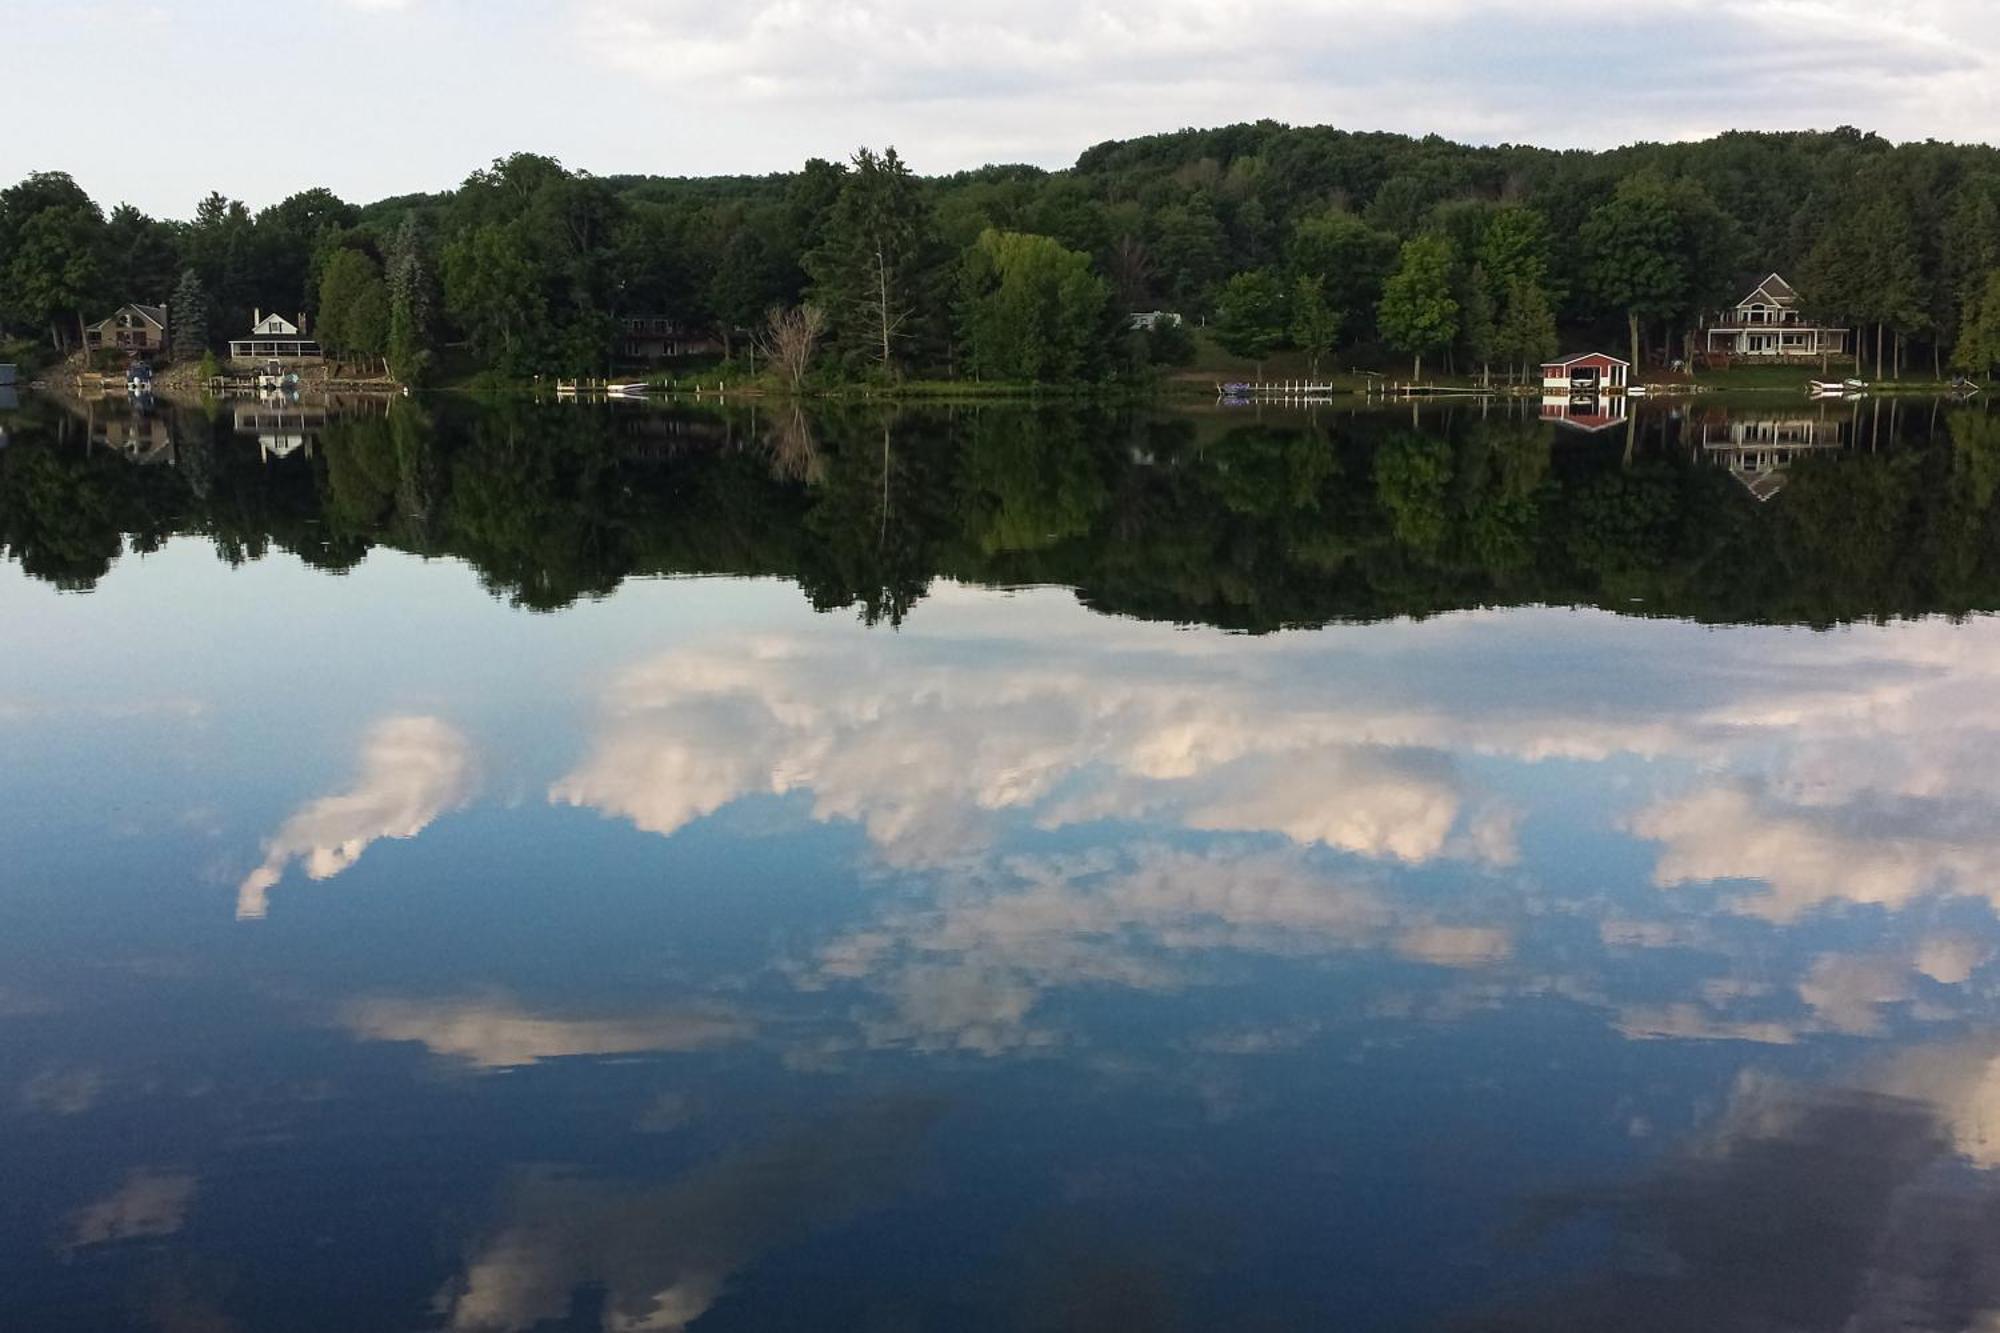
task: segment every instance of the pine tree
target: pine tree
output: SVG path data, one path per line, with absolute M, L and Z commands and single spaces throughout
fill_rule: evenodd
M 190 363 L 199 361 L 209 349 L 209 297 L 196 270 L 189 268 L 182 272 L 174 289 L 169 311 L 171 357 L 175 362 Z
M 866 148 L 859 150 L 826 222 L 821 245 L 805 259 L 815 302 L 830 312 L 834 347 L 851 362 L 875 365 L 885 376 L 894 374 L 922 310 L 931 278 L 934 223 L 920 184 L 892 147 L 880 155 Z
M 389 247 L 386 278 L 389 306 L 387 354 L 392 374 L 406 384 L 420 381 L 429 368 L 436 296 L 435 283 L 427 256 L 425 240 L 414 213 L 406 215 Z

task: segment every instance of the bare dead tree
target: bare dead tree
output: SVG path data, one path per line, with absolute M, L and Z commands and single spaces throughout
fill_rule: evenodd
M 781 408 L 765 444 L 772 476 L 781 481 L 817 484 L 823 477 L 825 465 L 803 406 L 794 400 L 787 411 Z
M 768 313 L 764 328 L 755 335 L 756 346 L 794 394 L 800 391 L 826 328 L 826 316 L 821 307 L 808 303 L 793 307 L 773 307 Z
M 1142 241 L 1129 233 L 1120 237 L 1111 252 L 1110 265 L 1119 301 L 1125 310 L 1137 310 L 1150 299 L 1154 276 L 1154 267 L 1150 254 Z
M 894 342 L 911 313 L 911 308 L 897 301 L 896 284 L 885 247 L 878 243 L 873 252 L 873 283 L 863 304 L 879 334 L 879 359 L 885 375 L 892 374 L 894 365 Z

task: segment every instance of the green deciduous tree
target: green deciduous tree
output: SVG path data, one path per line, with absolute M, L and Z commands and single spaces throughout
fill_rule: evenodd
M 1721 249 L 1712 235 L 1719 216 L 1696 185 L 1670 180 L 1649 169 L 1623 179 L 1609 200 L 1591 212 L 1580 231 L 1586 286 L 1599 303 L 1626 316 L 1633 366 L 1642 365 L 1641 322 L 1689 313 L 1700 303 L 1711 252 Z
M 1391 346 L 1413 357 L 1413 378 L 1421 382 L 1424 355 L 1440 353 L 1451 346 L 1460 328 L 1460 306 L 1453 293 L 1452 276 L 1454 257 L 1450 243 L 1442 236 L 1421 236 L 1402 245 L 1398 267 L 1385 286 L 1376 317 L 1383 336 Z
M 1317 275 L 1302 275 L 1294 282 L 1290 306 L 1290 334 L 1293 342 L 1307 357 L 1309 372 L 1317 377 L 1322 362 L 1332 351 L 1338 339 L 1342 323 L 1342 313 L 1328 301 L 1323 280 Z
M 1495 210 L 1489 217 L 1474 255 L 1476 264 L 1484 268 L 1496 292 L 1504 293 L 1514 282 L 1529 282 L 1547 292 L 1552 291 L 1554 245 L 1547 218 L 1539 210 L 1521 206 L 1510 206 Z
M 476 355 L 489 366 L 516 371 L 529 369 L 530 334 L 542 317 L 546 306 L 531 261 L 515 232 L 501 224 L 485 224 L 463 235 L 446 247 L 442 264 L 444 296 L 449 310 L 471 341 Z
M 1954 365 L 1971 373 L 1985 375 L 2000 361 L 2000 268 L 1994 268 L 1972 298 L 1964 303 L 1960 330 L 1952 358 Z
M 1505 287 L 1495 339 L 1495 355 L 1510 367 L 1520 365 L 1524 379 L 1531 367 L 1555 356 L 1558 346 L 1556 323 L 1548 296 L 1539 284 L 1527 279 L 1515 279 Z
M 1357 322 L 1367 323 L 1380 300 L 1384 284 L 1396 263 L 1399 247 L 1394 236 L 1374 228 L 1352 214 L 1338 209 L 1306 215 L 1295 223 L 1285 249 L 1287 264 L 1295 274 L 1317 274 L 1330 306 L 1348 316 L 1349 333 L 1366 337 L 1367 329 L 1351 327 Z
M 327 263 L 320 282 L 318 338 L 331 351 L 342 357 L 378 361 L 386 355 L 390 328 L 390 306 L 387 288 L 373 259 L 358 250 L 341 249 Z
M 1478 365 L 1486 374 L 1498 349 L 1497 303 L 1489 276 L 1483 265 L 1475 262 L 1462 270 L 1458 286 L 1458 299 L 1461 307 L 1459 342 L 1465 353 L 1468 366 Z
M 46 330 L 53 348 L 61 352 L 80 336 L 84 307 L 105 300 L 105 224 L 102 213 L 66 173 L 36 173 L 0 194 L 0 320 L 20 327 Z
M 1218 342 L 1233 355 L 1261 361 L 1286 335 L 1288 325 L 1286 288 L 1270 270 L 1253 270 L 1234 275 L 1224 285 L 1217 299 L 1215 333 Z
M 1098 367 L 1105 341 L 1109 289 L 1093 271 L 1089 255 L 1067 249 L 1050 237 L 988 229 L 965 255 L 960 284 L 959 317 L 967 366 L 976 374 L 1011 380 L 1062 381 L 1081 379 Z

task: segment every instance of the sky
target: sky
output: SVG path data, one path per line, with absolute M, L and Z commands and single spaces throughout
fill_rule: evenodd
M 1012 0 L 1005 5 L 916 0 L 289 0 L 0 0 L 0 183 L 36 170 L 67 170 L 104 204 L 126 200 L 160 216 L 185 217 L 211 188 L 260 207 L 319 184 L 355 201 L 450 187 L 496 156 L 530 149 L 592 172 L 691 175 L 789 170 L 809 156 L 843 157 L 860 145 L 893 145 L 928 174 L 1008 161 L 1060 167 L 1100 140 L 1258 119 L 1572 147 L 1703 137 L 1728 128 L 1781 129 L 1856 125 L 1898 139 L 1992 140 L 2000 101 L 2000 35 L 1989 0 L 1656 0 L 1640 5 L 1566 0 Z

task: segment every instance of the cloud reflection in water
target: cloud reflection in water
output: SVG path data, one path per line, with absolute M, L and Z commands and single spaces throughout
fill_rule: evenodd
M 240 883 L 236 912 L 238 919 L 261 919 L 267 914 L 269 893 L 293 860 L 301 860 L 310 879 L 323 880 L 344 872 L 379 838 L 414 838 L 443 813 L 466 803 L 472 795 L 475 770 L 471 745 L 456 728 L 436 717 L 390 717 L 371 727 L 361 747 L 359 773 L 349 790 L 312 801 L 295 812 L 266 844 L 265 860 Z

